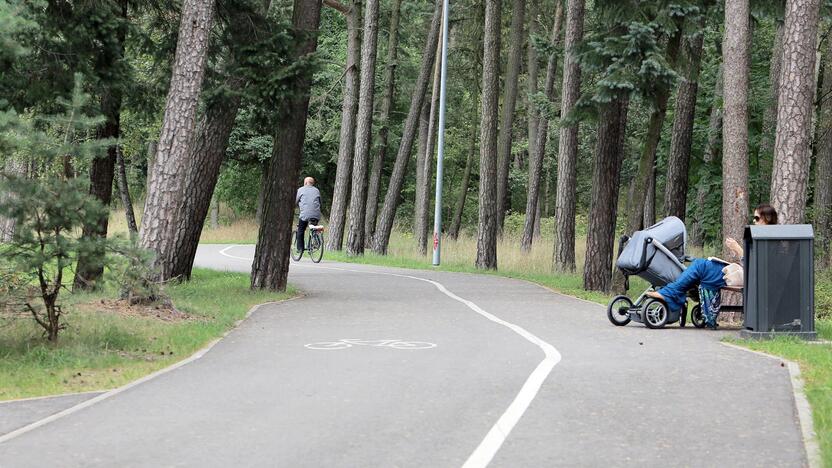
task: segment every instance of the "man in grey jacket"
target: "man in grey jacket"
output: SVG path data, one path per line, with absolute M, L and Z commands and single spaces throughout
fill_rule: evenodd
M 321 196 L 319 190 L 314 186 L 315 182 L 314 178 L 307 176 L 304 180 L 304 185 L 297 190 L 296 199 L 296 203 L 300 210 L 297 232 L 297 248 L 300 253 L 304 250 L 304 236 L 308 225 L 317 225 L 321 217 Z

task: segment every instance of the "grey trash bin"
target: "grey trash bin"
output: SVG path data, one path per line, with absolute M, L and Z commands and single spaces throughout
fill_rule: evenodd
M 748 338 L 765 338 L 785 334 L 794 335 L 809 339 L 816 339 L 814 316 L 813 230 L 811 225 L 756 225 L 746 227 L 744 236 L 745 244 L 745 283 L 743 298 L 745 314 L 744 328 L 739 335 Z

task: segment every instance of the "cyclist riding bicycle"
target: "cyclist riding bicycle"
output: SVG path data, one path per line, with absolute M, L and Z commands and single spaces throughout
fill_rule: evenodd
M 297 190 L 296 199 L 296 203 L 300 210 L 296 239 L 298 252 L 304 252 L 304 237 L 306 230 L 309 225 L 317 225 L 321 217 L 321 196 L 319 191 L 314 185 L 316 180 L 312 177 L 306 177 L 304 180 L 304 185 Z

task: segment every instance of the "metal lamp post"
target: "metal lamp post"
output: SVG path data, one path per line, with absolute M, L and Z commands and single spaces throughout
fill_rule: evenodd
M 439 266 L 441 257 L 442 211 L 442 200 L 445 124 L 446 95 L 447 53 L 449 21 L 449 0 L 443 0 L 442 38 L 441 57 L 440 95 L 438 139 L 435 203 L 433 242 L 433 266 Z

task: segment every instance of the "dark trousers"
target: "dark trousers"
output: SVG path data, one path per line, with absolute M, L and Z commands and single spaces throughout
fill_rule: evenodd
M 305 232 L 309 224 L 317 225 L 319 220 L 312 218 L 306 220 L 299 218 L 297 229 L 297 239 L 296 237 L 297 249 L 299 251 L 303 251 L 305 248 L 305 244 L 304 240 Z

